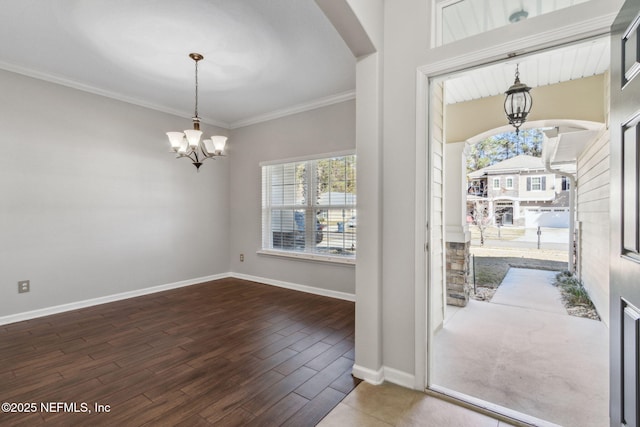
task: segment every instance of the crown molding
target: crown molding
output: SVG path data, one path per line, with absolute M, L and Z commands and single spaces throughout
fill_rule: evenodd
M 104 90 L 88 85 L 70 80 L 64 77 L 49 73 L 45 73 L 37 71 L 6 62 L 0 61 L 0 69 L 22 75 L 32 78 L 45 81 L 89 93 L 96 95 L 105 97 L 135 105 L 145 108 L 180 117 L 191 119 L 193 115 L 192 113 L 169 108 L 144 101 L 118 93 Z M 206 117 L 200 117 L 200 122 L 226 129 L 229 129 L 229 123 L 224 122 Z
M 315 100 L 307 103 L 300 104 L 290 107 L 268 113 L 237 121 L 230 124 L 229 128 L 234 129 L 268 121 L 287 116 L 339 103 L 350 100 L 355 99 L 355 90 L 344 92 Z
M 89 85 L 73 81 L 64 77 L 49 73 L 45 73 L 6 62 L 0 61 L 0 69 L 18 74 L 71 88 L 96 95 L 105 97 L 161 112 L 188 119 L 192 119 L 192 113 L 161 106 L 115 92 L 108 91 Z M 310 102 L 301 104 L 230 123 L 207 117 L 200 117 L 201 122 L 228 130 L 243 127 L 315 109 L 350 100 L 355 98 L 355 90 L 349 91 L 314 100 Z

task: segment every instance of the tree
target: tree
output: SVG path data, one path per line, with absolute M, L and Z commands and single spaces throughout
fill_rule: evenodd
M 355 193 L 356 189 L 356 161 L 355 156 L 347 156 L 343 157 L 319 160 L 317 163 L 318 183 L 318 190 L 319 194 L 330 192 L 351 193 Z
M 467 157 L 467 172 L 469 173 L 522 154 L 528 155 L 536 157 L 541 157 L 543 137 L 543 132 L 539 129 L 530 129 L 526 130 L 521 130 L 517 136 L 515 132 L 500 133 L 487 138 L 471 146 L 469 154 Z
M 480 245 L 483 246 L 485 238 L 485 233 L 488 226 L 492 220 L 492 215 L 489 211 L 487 202 L 482 200 L 477 200 L 474 202 L 473 209 L 471 215 L 473 222 L 478 228 L 480 235 Z

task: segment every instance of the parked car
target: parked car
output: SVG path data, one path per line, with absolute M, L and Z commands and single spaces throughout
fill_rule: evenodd
M 274 248 L 282 249 L 303 248 L 305 245 L 306 232 L 305 221 L 305 216 L 303 212 L 297 211 L 293 212 L 293 217 L 291 211 L 274 211 L 272 230 L 273 236 L 272 244 Z M 324 225 L 316 218 L 316 222 L 315 243 L 317 244 L 323 241 L 323 233 Z M 292 218 L 294 226 L 293 231 L 289 228 L 281 228 L 281 224 L 291 224 Z

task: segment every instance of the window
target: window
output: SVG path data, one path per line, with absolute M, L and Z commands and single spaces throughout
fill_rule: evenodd
M 561 185 L 562 191 L 568 191 L 570 188 L 570 183 L 569 179 L 565 176 L 562 176 L 561 179 Z
M 507 177 L 505 181 L 506 183 L 506 188 L 509 189 L 513 189 L 513 178 L 511 177 Z
M 531 180 L 531 186 L 530 190 L 533 191 L 541 191 L 542 189 L 541 181 L 541 177 L 532 177 Z
M 493 189 L 500 189 L 500 178 L 493 178 Z
M 294 256 L 331 261 L 355 259 L 357 222 L 356 211 L 356 156 L 350 154 L 316 159 L 295 161 L 284 163 L 262 165 L 262 249 L 264 253 Z
M 435 46 L 439 46 L 518 22 L 520 19 L 531 18 L 583 3 L 589 0 L 570 0 L 556 1 L 522 0 L 518 2 L 504 2 L 504 7 L 496 7 L 494 0 L 437 0 L 436 5 L 436 19 Z M 516 3 L 512 9 L 507 10 L 507 3 Z
M 527 177 L 527 191 L 545 191 L 546 189 L 546 176 L 537 176 L 533 177 Z

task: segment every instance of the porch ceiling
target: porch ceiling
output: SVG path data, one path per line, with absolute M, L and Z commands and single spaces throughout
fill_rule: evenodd
M 452 75 L 446 82 L 445 100 L 446 104 L 453 104 L 503 94 L 513 84 L 516 65 L 519 64 L 521 81 L 532 88 L 549 85 L 596 75 L 603 74 L 609 67 L 610 39 L 606 37 L 580 43 L 530 56 L 518 58 L 505 62 Z

